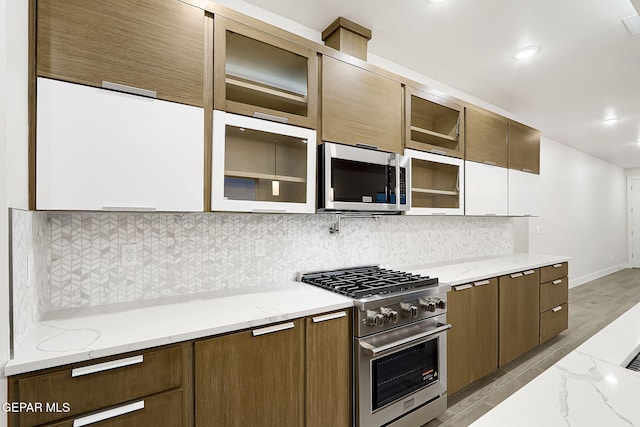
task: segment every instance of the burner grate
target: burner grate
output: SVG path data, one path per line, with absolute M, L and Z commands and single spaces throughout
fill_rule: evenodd
M 300 281 L 318 286 L 358 299 L 374 295 L 390 294 L 412 289 L 437 285 L 438 279 L 409 273 L 380 268 L 376 266 L 361 267 L 322 272 L 303 274 Z
M 627 366 L 626 368 L 635 371 L 640 372 L 640 352 Z

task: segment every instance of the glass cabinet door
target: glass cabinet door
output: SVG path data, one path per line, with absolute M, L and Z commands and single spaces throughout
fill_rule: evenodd
M 215 22 L 215 65 L 214 69 L 215 89 L 214 103 L 216 109 L 228 111 L 269 120 L 312 128 L 316 128 L 317 105 L 318 65 L 317 54 L 310 49 L 216 15 Z
M 407 87 L 406 100 L 406 147 L 412 149 L 461 158 L 463 157 L 463 141 L 461 127 L 462 107 L 452 102 L 428 93 Z
M 316 132 L 312 130 L 223 112 L 215 110 L 213 120 L 213 137 L 212 210 L 234 211 L 303 212 L 314 213 L 315 207 Z
M 411 184 L 410 201 L 410 209 L 407 214 L 439 214 L 464 215 L 464 175 L 463 160 L 454 158 L 407 149 L 404 155 L 410 157 L 410 176 L 409 180 Z

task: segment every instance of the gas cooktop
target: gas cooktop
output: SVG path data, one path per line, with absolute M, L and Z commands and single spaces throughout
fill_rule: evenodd
M 432 278 L 415 274 L 381 268 L 377 266 L 366 266 L 362 267 L 349 268 L 320 272 L 302 274 L 298 279 L 303 282 L 324 288 L 357 299 L 364 298 L 375 295 L 391 295 L 414 289 L 438 286 L 438 278 Z

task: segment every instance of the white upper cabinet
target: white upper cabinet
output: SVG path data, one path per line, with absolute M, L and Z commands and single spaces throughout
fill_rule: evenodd
M 409 175 L 410 189 L 409 202 L 410 208 L 407 214 L 430 215 L 464 215 L 464 168 L 462 159 L 442 156 L 409 149 L 405 149 L 405 156 L 410 157 Z
M 316 182 L 316 131 L 310 129 L 214 110 L 213 115 L 212 186 L 212 211 L 273 212 L 314 213 L 316 204 L 315 194 Z
M 469 161 L 465 161 L 465 215 L 505 216 L 508 215 L 508 186 L 507 181 L 508 177 L 507 169 L 503 167 L 495 166 Z
M 509 169 L 508 172 L 509 216 L 540 216 L 540 175 Z
M 38 78 L 37 131 L 36 208 L 40 210 L 113 210 L 202 211 L 204 187 L 204 114 L 201 108 L 42 78 Z

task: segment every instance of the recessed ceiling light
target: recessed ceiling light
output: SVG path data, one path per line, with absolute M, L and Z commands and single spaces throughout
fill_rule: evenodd
M 607 125 L 611 125 L 617 123 L 620 119 L 617 117 L 608 117 L 603 120 L 603 123 Z
M 529 58 L 539 53 L 541 49 L 537 46 L 526 46 L 528 47 L 524 47 L 517 50 L 512 53 L 512 57 L 519 60 Z

